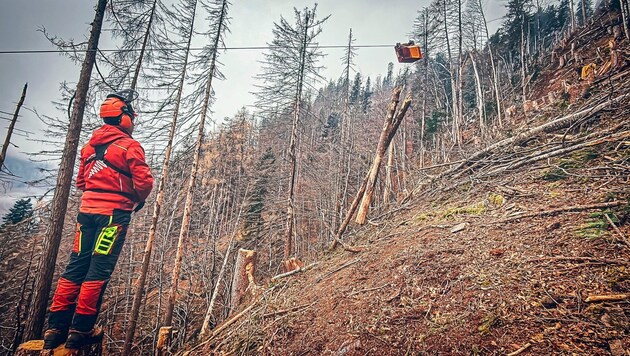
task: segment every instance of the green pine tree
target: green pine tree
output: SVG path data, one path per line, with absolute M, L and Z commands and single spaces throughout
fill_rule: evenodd
M 31 217 L 33 213 L 33 210 L 31 202 L 29 197 L 29 199 L 21 199 L 15 202 L 12 208 L 10 208 L 8 213 L 3 216 L 3 226 L 10 225 L 14 225 L 22 221 L 27 218 Z

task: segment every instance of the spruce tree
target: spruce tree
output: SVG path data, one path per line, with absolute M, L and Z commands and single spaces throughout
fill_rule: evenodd
M 20 199 L 14 203 L 13 207 L 10 208 L 8 213 L 3 216 L 3 226 L 10 225 L 14 225 L 33 215 L 33 211 L 32 206 L 30 198 L 28 199 Z

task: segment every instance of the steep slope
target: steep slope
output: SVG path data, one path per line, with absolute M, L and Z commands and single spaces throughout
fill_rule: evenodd
M 572 35 L 541 67 L 532 85 L 532 102 L 526 103 L 528 114 L 515 112 L 511 119 L 512 135 L 483 150 L 472 152 L 449 168 L 438 167 L 420 181 L 414 197 L 400 207 L 382 215 L 345 238 L 363 251 L 353 254 L 339 250 L 325 255 L 313 269 L 269 283 L 259 297 L 221 325 L 212 337 L 188 350 L 194 353 L 299 355 L 314 354 L 356 355 L 375 354 L 544 354 L 625 355 L 630 349 L 630 193 L 630 75 L 628 41 L 616 36 L 611 28 L 617 19 L 599 17 L 591 29 Z M 602 71 L 580 80 L 578 70 L 592 62 Z M 597 301 L 597 296 L 616 296 L 611 301 Z

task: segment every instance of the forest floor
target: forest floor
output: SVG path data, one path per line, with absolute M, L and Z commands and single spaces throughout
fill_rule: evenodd
M 597 113 L 586 115 L 558 132 L 551 130 L 480 157 L 462 171 L 440 176 L 441 189 L 429 184 L 411 202 L 354 231 L 345 240 L 363 251 L 354 254 L 340 248 L 326 255 L 311 269 L 264 285 L 263 291 L 241 317 L 228 319 L 229 327 L 216 329 L 212 337 L 187 351 L 220 354 L 317 355 L 396 355 L 433 354 L 630 355 L 630 170 L 630 106 L 626 96 Z M 630 92 L 627 42 L 620 52 L 626 61 L 606 75 L 608 80 L 585 84 L 576 79 L 577 62 L 559 70 L 554 62 L 543 69 L 531 92 L 542 98 L 568 84 L 570 88 L 563 104 L 552 104 L 533 115 L 523 116 L 513 124 L 514 133 L 602 103 L 607 98 Z M 573 39 L 589 42 L 589 36 L 597 39 L 589 52 L 582 49 L 582 58 L 594 57 L 606 48 L 606 25 L 596 30 L 587 29 Z M 559 152 L 567 146 L 576 148 L 546 158 L 545 152 Z M 611 301 L 597 301 L 597 296 L 613 296 Z
M 627 186 L 612 186 L 604 181 L 585 184 L 579 175 L 556 182 L 544 182 L 539 171 L 527 171 L 503 178 L 485 190 L 456 195 L 443 202 L 429 201 L 419 204 L 413 211 L 370 228 L 360 241 L 366 249 L 356 254 L 338 251 L 308 271 L 282 279 L 240 323 L 205 346 L 218 353 L 294 355 L 441 354 L 508 354 L 528 345 L 527 354 L 625 355 L 630 348 L 630 227 L 624 223 L 617 232 L 607 220 L 604 213 L 619 223 L 619 209 L 571 212 L 499 222 L 517 212 L 536 212 L 621 198 L 620 194 L 628 194 Z M 589 296 L 626 294 L 625 300 L 610 302 L 586 302 Z M 465 229 L 451 233 L 452 228 L 465 222 Z

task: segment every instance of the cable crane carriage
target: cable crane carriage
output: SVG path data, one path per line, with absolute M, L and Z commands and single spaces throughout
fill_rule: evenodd
M 412 63 L 417 61 L 423 58 L 422 53 L 420 49 L 420 46 L 415 44 L 414 41 L 410 41 L 407 43 L 396 43 L 395 49 L 399 64 L 400 63 Z

